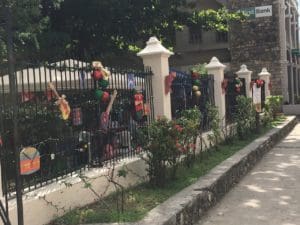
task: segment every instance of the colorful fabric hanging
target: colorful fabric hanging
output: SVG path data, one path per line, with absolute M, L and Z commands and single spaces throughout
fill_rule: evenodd
M 72 111 L 72 118 L 73 124 L 74 126 L 78 126 L 82 125 L 82 111 L 80 107 L 76 107 L 78 108 L 74 108 Z

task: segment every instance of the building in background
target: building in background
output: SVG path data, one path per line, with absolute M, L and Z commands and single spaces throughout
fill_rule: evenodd
M 177 33 L 176 40 L 175 56 L 171 62 L 175 66 L 185 69 L 194 64 L 208 62 L 212 56 L 216 56 L 224 63 L 228 65 L 228 70 L 233 73 L 239 70 L 241 64 L 246 64 L 251 71 L 252 69 L 254 77 L 261 72 L 262 68 L 265 66 L 272 75 L 272 93 L 283 95 L 286 102 L 293 104 L 299 102 L 300 88 L 299 45 L 298 4 L 297 0 L 208 0 L 189 0 L 199 9 L 217 9 L 224 6 L 233 11 L 241 10 L 250 14 L 245 22 L 230 24 L 230 29 L 229 34 L 210 31 L 204 31 L 199 27 L 185 27 L 183 31 Z
M 226 31 L 225 33 L 212 31 L 206 31 L 202 30 L 200 26 L 198 27 L 189 27 L 185 26 L 183 30 L 179 32 L 177 32 L 176 37 L 175 56 L 171 58 L 171 65 L 174 65 L 179 68 L 185 70 L 191 66 L 201 63 L 207 62 L 214 56 L 218 56 L 220 60 L 224 63 L 230 63 L 230 55 L 228 38 L 228 34 Z M 187 0 L 188 4 L 191 9 L 216 9 L 222 8 L 225 1 L 219 0 Z

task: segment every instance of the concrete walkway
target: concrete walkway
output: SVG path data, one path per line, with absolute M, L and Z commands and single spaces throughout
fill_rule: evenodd
M 237 185 L 228 193 L 216 207 L 212 208 L 203 219 L 196 224 L 199 225 L 300 225 L 300 124 L 298 124 L 290 134 L 267 154 L 264 157 L 260 163 Z

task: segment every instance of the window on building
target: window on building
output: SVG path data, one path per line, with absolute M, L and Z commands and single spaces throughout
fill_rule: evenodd
M 193 44 L 197 44 L 202 42 L 202 28 L 199 26 L 193 26 L 189 27 L 189 43 Z
M 217 32 L 216 35 L 216 42 L 228 42 L 228 32 Z

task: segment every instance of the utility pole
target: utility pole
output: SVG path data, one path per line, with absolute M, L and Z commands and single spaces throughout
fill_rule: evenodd
M 18 225 L 24 225 L 23 211 L 22 190 L 21 184 L 20 167 L 19 139 L 18 128 L 18 112 L 17 93 L 15 69 L 15 63 L 13 49 L 13 38 L 12 23 L 13 25 L 12 18 L 12 5 L 7 1 L 6 8 L 6 22 L 7 44 L 8 66 L 9 79 L 10 93 L 12 107 L 13 123 L 14 139 L 13 144 L 13 148 L 15 152 L 15 173 L 16 195 L 17 207 L 18 221 Z

